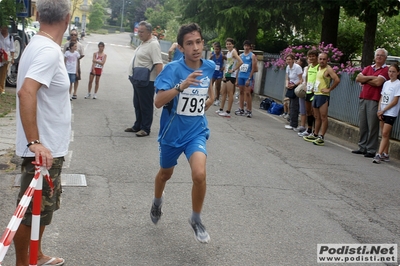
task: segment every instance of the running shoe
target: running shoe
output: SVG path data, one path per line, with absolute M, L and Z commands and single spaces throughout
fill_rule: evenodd
M 230 113 L 225 112 L 221 112 L 217 114 L 220 116 L 225 117 L 229 118 L 230 116 L 231 118 Z
M 162 204 L 161 202 L 160 206 L 156 206 L 153 202 L 151 209 L 150 215 L 151 219 L 154 224 L 157 224 L 158 222 L 161 218 L 162 214 L 163 214 L 161 210 Z
M 252 118 L 252 112 L 251 111 L 247 111 L 247 115 L 245 115 L 249 118 Z
M 221 110 L 214 111 L 218 114 L 223 113 L 225 111 Z
M 243 109 L 240 109 L 239 107 L 239 109 L 235 111 L 235 115 L 242 116 L 245 114 Z
M 292 130 L 293 128 L 293 127 L 289 125 L 285 125 L 285 129 Z
M 97 99 L 97 95 L 95 93 L 93 96 L 93 99 Z
M 309 134 L 308 136 L 304 136 L 303 138 L 305 141 L 314 142 L 316 140 L 317 140 L 318 137 L 313 134 Z
M 306 128 L 302 126 L 298 126 L 297 128 L 293 128 L 294 131 L 297 132 L 303 132 L 307 129 Z
M 207 243 L 210 241 L 210 237 L 206 230 L 205 226 L 200 222 L 193 222 L 189 217 L 189 223 L 191 226 L 194 232 L 195 239 L 201 243 Z
M 219 100 L 215 100 L 213 104 L 215 106 L 219 106 L 220 102 Z
M 376 154 L 375 157 L 374 157 L 372 162 L 378 164 L 380 164 L 382 160 L 381 156 L 379 155 L 381 154 Z
M 383 153 L 381 156 L 381 161 L 389 162 L 390 161 L 389 156 L 389 154 Z
M 320 137 L 319 137 L 314 141 L 311 143 L 315 144 L 313 145 L 324 146 L 324 139 Z
M 86 99 L 90 99 L 91 95 L 89 92 L 84 98 Z
M 307 130 L 303 132 L 299 132 L 298 135 L 300 137 L 305 137 L 310 135 L 310 134 Z

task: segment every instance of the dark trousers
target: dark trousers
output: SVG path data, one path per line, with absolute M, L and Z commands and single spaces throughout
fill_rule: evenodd
M 132 128 L 139 130 L 143 130 L 148 133 L 150 133 L 153 119 L 154 101 L 154 96 L 155 90 L 153 81 L 150 81 L 147 87 L 137 87 L 133 86 L 134 90 L 133 103 L 135 111 L 136 120 Z
M 290 99 L 289 107 L 290 117 L 290 126 L 294 128 L 297 128 L 298 126 L 299 106 L 299 98 L 297 97 L 292 99 Z

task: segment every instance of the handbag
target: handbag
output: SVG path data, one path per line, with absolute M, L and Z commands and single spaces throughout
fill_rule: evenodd
M 154 67 L 154 65 L 151 70 L 145 67 L 134 67 L 132 76 L 129 76 L 129 78 L 133 86 L 140 87 L 144 87 L 148 86 L 150 78 L 150 74 Z
M 285 96 L 286 97 L 290 98 L 291 99 L 295 99 L 297 97 L 295 93 L 295 88 L 289 89 L 290 88 L 286 88 L 287 90 Z
M 151 69 L 151 70 L 145 67 L 134 67 L 134 63 L 136 55 L 136 53 L 134 59 L 133 57 L 132 68 L 133 66 L 132 72 L 133 72 L 132 76 L 129 76 L 129 79 L 133 86 L 136 87 L 147 87 L 149 83 L 150 78 L 150 74 L 154 68 L 155 66 L 154 64 Z
M 301 98 L 305 98 L 306 94 L 306 87 L 305 83 L 302 83 L 302 84 L 296 87 L 295 89 L 295 93 L 297 96 L 297 97 Z

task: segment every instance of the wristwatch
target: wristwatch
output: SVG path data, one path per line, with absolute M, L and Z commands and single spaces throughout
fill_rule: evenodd
M 182 84 L 178 83 L 179 84 L 175 85 L 174 89 L 175 89 L 180 93 L 181 93 L 185 90 L 182 90 L 180 86 Z

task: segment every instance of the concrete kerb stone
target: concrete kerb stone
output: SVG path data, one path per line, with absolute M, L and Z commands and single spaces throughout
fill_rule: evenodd
M 359 128 L 355 126 L 346 123 L 329 117 L 328 119 L 329 127 L 327 133 L 350 143 L 355 144 L 354 149 L 358 148 L 357 144 L 359 139 Z M 390 149 L 389 153 L 392 158 L 396 159 L 400 159 L 400 141 L 394 140 L 390 140 Z M 253 106 L 258 108 L 261 101 L 267 97 L 257 95 L 253 95 Z

